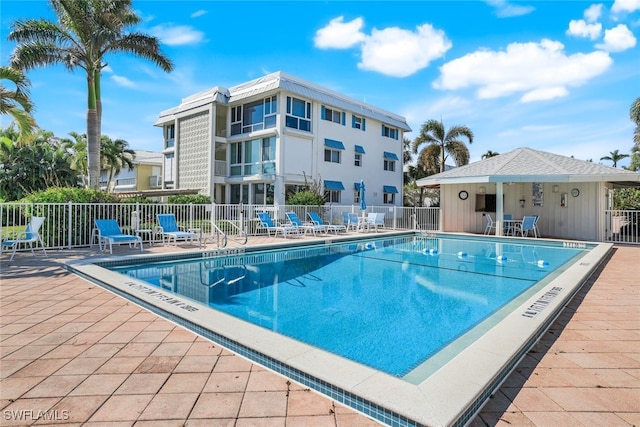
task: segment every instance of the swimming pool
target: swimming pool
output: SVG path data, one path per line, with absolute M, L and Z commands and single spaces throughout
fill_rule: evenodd
M 386 238 L 349 241 L 328 241 L 293 249 L 272 248 L 267 250 L 183 259 L 169 257 L 154 265 L 130 259 L 122 265 L 109 261 L 102 264 L 113 271 L 105 275 L 119 283 L 124 292 L 143 295 L 155 303 L 173 306 L 171 312 L 196 324 L 196 332 L 215 331 L 214 339 L 227 339 L 255 350 L 260 364 L 284 363 L 275 369 L 304 382 L 338 400 L 356 407 L 366 402 L 365 412 L 385 422 L 404 424 L 441 424 L 438 418 L 442 413 L 447 424 L 464 424 L 486 398 L 487 387 L 496 387 L 515 360 L 522 356 L 546 324 L 592 268 L 582 268 L 577 283 L 567 283 L 567 272 L 577 265 L 586 267 L 598 264 L 590 259 L 597 245 L 505 239 L 491 239 L 454 236 L 413 234 Z M 509 356 L 487 370 L 482 352 L 488 344 L 494 357 L 506 340 Z M 463 402 L 438 404 L 449 390 L 457 401 L 469 391 L 473 396 Z M 466 364 L 467 375 L 454 390 L 460 363 Z M 477 388 L 475 376 L 485 377 L 483 387 Z

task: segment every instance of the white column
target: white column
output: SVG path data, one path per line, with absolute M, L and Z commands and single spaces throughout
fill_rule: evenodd
M 503 182 L 497 182 L 496 185 L 496 236 L 502 236 L 503 234 L 504 208 L 503 204 L 504 199 L 503 194 Z

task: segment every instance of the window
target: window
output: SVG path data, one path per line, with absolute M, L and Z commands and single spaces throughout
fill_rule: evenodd
M 335 110 L 322 106 L 321 109 L 321 118 L 324 120 L 331 121 L 335 123 L 345 125 L 346 113 L 341 111 Z
M 341 196 L 341 192 L 345 189 L 343 183 L 340 181 L 336 181 L 324 180 L 325 197 L 328 203 L 340 203 Z
M 165 127 L 165 148 L 169 148 L 174 147 L 175 135 L 175 126 L 176 125 L 172 124 Z
M 365 154 L 365 152 L 363 147 L 359 145 L 355 145 L 354 164 L 354 166 L 361 167 L 362 165 L 362 160 L 363 156 L 361 155 Z
M 395 171 L 395 167 L 396 163 L 399 159 L 397 155 L 394 153 L 389 152 L 385 152 L 383 153 L 384 161 L 384 167 L 383 165 L 384 170 L 389 171 Z
M 354 183 L 353 202 L 355 204 L 359 204 L 360 202 L 360 183 L 356 182 L 357 183 Z
M 264 138 L 249 140 L 230 144 L 230 176 L 241 176 L 261 174 L 270 174 L 275 173 L 275 137 Z
M 366 122 L 365 118 L 354 115 L 352 115 L 352 128 L 359 129 L 365 132 Z
M 287 96 L 286 116 L 285 125 L 288 127 L 310 132 L 311 130 L 311 103 L 297 98 Z
M 275 127 L 276 123 L 277 103 L 277 97 L 273 96 L 231 108 L 231 135 L 236 135 Z
M 398 192 L 397 188 L 394 186 L 385 185 L 384 187 L 383 185 L 383 203 L 388 204 L 394 204 L 395 202 L 395 196 Z
M 397 128 L 392 128 L 387 126 L 383 124 L 382 127 L 382 136 L 388 137 L 394 139 L 398 140 L 398 133 L 399 133 Z
M 324 154 L 324 160 L 327 162 L 337 163 L 341 163 L 341 152 L 338 150 L 334 150 L 326 148 L 325 147 Z

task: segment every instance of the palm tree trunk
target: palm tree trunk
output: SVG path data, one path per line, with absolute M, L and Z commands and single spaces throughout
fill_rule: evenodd
M 441 145 L 440 148 L 440 154 L 441 158 L 440 167 L 440 172 L 444 172 L 445 170 L 445 149 L 444 145 Z
M 88 69 L 87 74 L 88 98 L 87 123 L 87 143 L 88 163 L 89 187 L 93 189 L 99 189 L 100 167 L 100 149 L 99 122 L 96 104 L 96 97 L 94 73 Z

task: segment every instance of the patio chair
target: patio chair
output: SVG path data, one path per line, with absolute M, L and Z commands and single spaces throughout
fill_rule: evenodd
M 97 219 L 94 221 L 98 236 L 98 243 L 101 251 L 106 249 L 108 243 L 110 255 L 112 251 L 113 244 L 129 244 L 129 247 L 135 247 L 136 244 L 140 243 L 140 251 L 143 252 L 143 247 L 142 240 L 140 236 L 125 234 L 122 231 L 118 223 L 115 219 Z
M 503 234 L 506 235 L 512 234 L 514 233 L 513 220 L 512 214 L 504 214 L 503 219 L 504 219 L 503 230 Z
M 348 215 L 350 227 L 354 228 L 354 230 L 358 231 L 362 229 L 367 229 L 366 225 L 366 221 L 360 221 L 359 217 L 357 213 L 349 213 Z
M 536 238 L 538 237 L 535 224 L 536 222 L 536 216 L 524 216 L 521 224 L 517 226 L 516 232 L 520 234 L 523 237 L 528 237 L 530 231 Z
M 342 212 L 343 224 L 348 232 L 349 230 L 350 229 L 357 230 L 358 226 L 357 215 L 348 213 L 349 212 Z M 356 221 L 354 223 L 352 220 L 352 215 L 356 215 L 355 216 Z
M 322 227 L 325 231 L 325 233 L 332 232 L 337 233 L 341 231 L 347 232 L 346 225 L 325 224 L 319 214 L 315 212 L 308 212 L 308 215 L 312 222 L 317 225 Z
M 485 215 L 487 219 L 487 224 L 485 228 L 484 233 L 485 235 L 490 234 L 491 230 L 496 230 L 496 225 L 492 218 L 490 214 L 486 213 Z
M 30 221 L 23 231 L 19 232 L 17 236 L 13 239 L 3 240 L 0 246 L 0 255 L 4 246 L 8 247 L 12 247 L 12 253 L 9 262 L 13 261 L 17 248 L 22 244 L 28 244 L 32 254 L 35 254 L 32 246 L 34 242 L 40 242 L 45 256 L 47 257 L 44 243 L 39 231 L 44 222 L 45 218 L 43 217 L 32 217 Z
M 172 238 L 174 242 L 174 246 L 177 246 L 177 241 L 182 240 L 187 241 L 188 239 L 192 245 L 195 239 L 200 240 L 199 236 L 200 235 L 192 231 L 185 231 L 179 227 L 174 214 L 158 214 L 156 215 L 159 226 L 159 232 L 162 237 L 163 244 L 170 243 Z
M 303 223 L 300 219 L 295 212 L 286 212 L 286 215 L 289 221 L 291 226 L 296 228 L 305 234 L 311 231 L 315 237 L 318 231 L 323 232 L 326 234 L 326 230 L 321 226 L 314 223 Z
M 281 233 L 284 238 L 287 238 L 287 236 L 298 235 L 298 228 L 291 226 L 279 226 L 275 225 L 267 212 L 257 212 L 258 220 L 259 218 L 261 228 L 267 229 L 267 235 L 270 236 L 272 231 L 274 233 L 274 237 L 276 237 L 278 233 Z
M 385 214 L 383 213 L 369 213 L 366 221 L 368 228 L 373 228 L 377 233 L 379 229 L 380 228 L 385 228 L 384 219 Z

